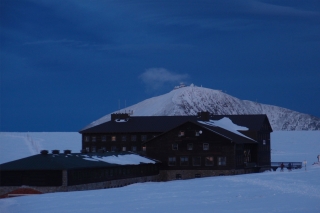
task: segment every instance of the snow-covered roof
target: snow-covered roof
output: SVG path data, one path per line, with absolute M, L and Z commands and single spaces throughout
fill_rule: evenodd
M 39 154 L 35 155 L 25 158 L 5 163 L 0 165 L 2 170 L 55 170 L 70 169 L 91 168 L 110 167 L 126 165 L 153 164 L 158 162 L 131 152 L 105 152 L 103 153 L 90 153 L 84 154 L 80 153 L 64 154 Z
M 238 124 L 233 123 L 231 119 L 227 117 L 223 117 L 222 119 L 218 120 L 201 121 L 197 121 L 200 123 L 206 125 L 215 127 L 219 127 L 235 134 L 239 135 L 239 136 L 247 138 L 254 141 L 253 139 L 245 135 L 238 131 L 248 131 L 249 129 L 249 128 L 242 126 L 236 125 Z

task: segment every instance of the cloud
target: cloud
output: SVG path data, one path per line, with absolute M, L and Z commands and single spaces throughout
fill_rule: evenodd
M 179 74 L 171 72 L 166 69 L 162 68 L 150 68 L 140 75 L 139 78 L 145 83 L 148 88 L 153 90 L 157 90 L 168 84 L 172 86 L 173 84 L 177 84 L 188 79 L 190 75 L 186 74 Z

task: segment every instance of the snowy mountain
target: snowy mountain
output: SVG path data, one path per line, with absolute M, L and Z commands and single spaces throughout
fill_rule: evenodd
M 166 94 L 148 99 L 124 109 L 120 110 L 120 112 L 132 112 L 134 116 L 155 116 L 166 115 L 170 116 L 175 115 L 196 115 L 197 112 L 202 111 L 208 111 L 214 114 L 220 115 L 221 114 L 265 114 L 267 115 L 272 126 L 273 130 L 320 130 L 320 118 L 279 107 L 245 100 L 241 100 L 220 91 L 191 85 L 192 86 L 177 88 Z M 110 120 L 110 113 L 85 127 L 84 129 L 103 123 Z

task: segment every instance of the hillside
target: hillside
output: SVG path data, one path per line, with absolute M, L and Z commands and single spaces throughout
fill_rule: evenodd
M 134 116 L 155 116 L 166 115 L 170 116 L 175 115 L 194 115 L 200 111 L 208 111 L 214 114 L 220 115 L 221 114 L 267 114 L 273 129 L 274 130 L 320 130 L 320 118 L 315 117 L 310 115 L 301 113 L 277 106 L 268 105 L 246 100 L 241 100 L 220 91 L 201 87 L 191 86 L 176 89 L 166 94 L 148 99 L 136 104 L 120 110 L 122 112 L 127 112 L 132 111 Z M 110 113 L 85 127 L 85 129 L 102 123 L 106 121 L 110 120 Z

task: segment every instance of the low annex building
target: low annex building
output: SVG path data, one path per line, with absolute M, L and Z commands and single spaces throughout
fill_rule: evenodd
M 52 192 L 85 190 L 107 188 L 118 187 L 138 182 L 157 181 L 159 170 L 159 162 L 138 155 L 131 152 L 123 152 L 115 153 L 111 152 L 99 153 L 72 153 L 68 150 L 60 154 L 58 150 L 54 150 L 50 155 L 45 149 L 40 154 L 2 164 L 0 166 L 0 196 L 4 194 L 9 194 L 19 188 L 31 188 L 42 193 Z

